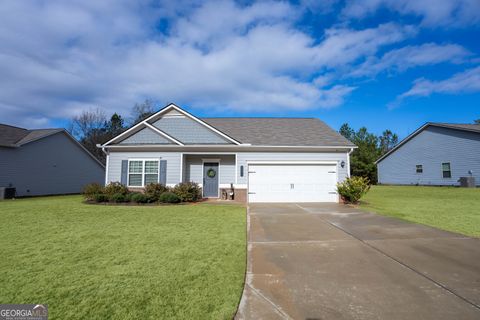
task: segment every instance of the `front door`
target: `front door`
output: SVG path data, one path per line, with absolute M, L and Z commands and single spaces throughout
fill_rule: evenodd
M 219 183 L 218 170 L 220 164 L 216 163 L 204 162 L 203 181 L 203 197 L 219 197 Z

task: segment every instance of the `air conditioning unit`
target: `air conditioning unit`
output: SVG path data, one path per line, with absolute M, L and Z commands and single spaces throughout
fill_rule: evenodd
M 0 200 L 5 199 L 11 199 L 15 197 L 16 192 L 16 188 L 12 187 L 0 187 Z
M 473 188 L 475 187 L 475 177 L 469 176 L 471 177 L 460 177 L 459 181 L 460 185 L 460 187 Z

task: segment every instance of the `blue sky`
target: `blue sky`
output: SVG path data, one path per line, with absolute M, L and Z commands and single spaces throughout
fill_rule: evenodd
M 127 117 L 133 104 L 151 98 L 159 107 L 171 101 L 200 116 L 318 116 L 336 129 L 346 121 L 356 128 L 363 126 L 376 133 L 388 128 L 403 137 L 427 121 L 469 123 L 480 117 L 480 0 L 341 0 L 283 2 L 275 1 L 176 1 L 118 0 L 27 1 L 7 0 L 0 2 L 0 17 L 2 24 L 0 31 L 0 122 L 31 128 L 65 126 L 71 117 L 85 110 L 100 108 L 107 114 L 117 112 Z

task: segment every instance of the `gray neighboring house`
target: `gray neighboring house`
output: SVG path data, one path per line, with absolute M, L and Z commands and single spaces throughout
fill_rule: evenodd
M 402 141 L 389 152 L 377 160 L 378 176 L 378 183 L 383 184 L 412 185 L 459 185 L 458 178 L 471 176 L 475 177 L 476 185 L 480 185 L 480 124 L 426 123 Z
M 320 120 L 312 118 L 198 118 L 172 103 L 158 112 L 100 146 L 107 155 L 106 174 L 106 182 L 120 182 L 132 189 L 143 189 L 147 183 L 159 182 L 168 186 L 173 186 L 181 182 L 197 182 L 202 188 L 203 196 L 207 198 L 219 198 L 223 193 L 234 191 L 235 200 L 253 202 L 338 202 L 339 198 L 335 185 L 349 176 L 349 155 L 355 146 Z
M 105 167 L 75 139 L 63 129 L 42 129 L 30 130 L 3 124 L 0 124 L 0 187 L 16 187 L 16 196 L 30 196 L 80 193 L 82 188 L 85 184 L 95 182 L 103 184 L 105 176 Z

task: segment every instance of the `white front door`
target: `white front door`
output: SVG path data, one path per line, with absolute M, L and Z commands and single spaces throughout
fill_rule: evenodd
M 248 168 L 248 192 L 249 202 L 338 202 L 338 195 L 336 191 L 337 175 L 337 169 L 335 164 L 250 164 Z

